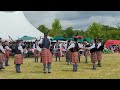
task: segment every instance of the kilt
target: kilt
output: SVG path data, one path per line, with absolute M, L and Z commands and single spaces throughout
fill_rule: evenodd
M 66 59 L 72 60 L 71 59 L 71 51 L 66 51 Z
M 42 59 L 42 63 L 45 63 L 52 62 L 52 54 L 49 49 L 42 49 L 41 54 Z
M 23 64 L 23 55 L 21 54 L 15 54 L 14 57 L 14 64 Z
M 0 63 L 3 63 L 4 59 L 4 56 L 1 52 L 0 54 Z
M 93 63 L 97 61 L 97 56 L 96 52 L 92 52 L 91 55 L 91 62 Z
M 59 50 L 55 52 L 55 56 L 58 57 L 62 56 L 61 55 L 60 51 Z
M 97 60 L 102 60 L 102 56 L 101 51 L 97 51 Z
M 34 57 L 39 57 L 40 56 L 40 52 L 38 50 L 34 50 Z
M 5 50 L 5 59 L 6 57 L 9 61 L 10 55 L 10 51 L 9 50 Z
M 78 63 L 79 59 L 78 58 L 78 52 L 73 52 L 71 53 L 72 63 Z
M 84 53 L 85 58 L 86 57 L 90 55 L 89 50 L 85 50 Z

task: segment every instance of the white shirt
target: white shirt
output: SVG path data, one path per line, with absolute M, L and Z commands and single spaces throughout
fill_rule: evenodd
M 100 42 L 97 47 L 98 49 L 101 45 L 101 44 Z
M 42 39 L 38 42 L 38 44 L 42 44 L 44 38 L 40 38 Z M 51 40 L 47 38 L 50 42 L 51 45 Z
M 35 50 L 41 51 L 42 50 L 37 44 L 35 49 L 35 43 L 33 46 L 34 51 Z
M 1 44 L 0 46 L 0 50 L 4 53 L 5 53 L 5 50 Z
M 73 43 L 66 49 L 68 50 L 75 47 L 75 44 Z M 80 44 L 78 43 L 79 48 L 80 46 Z
M 95 43 L 90 47 L 88 48 L 91 49 L 95 48 Z
M 12 49 L 7 46 L 5 46 L 5 50 L 6 49 L 11 51 Z
M 23 53 L 24 52 L 22 46 L 20 44 L 18 47 L 18 51 L 19 49 L 23 55 Z

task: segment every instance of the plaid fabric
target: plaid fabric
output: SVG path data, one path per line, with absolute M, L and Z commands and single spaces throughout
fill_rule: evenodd
M 15 54 L 14 59 L 14 64 L 23 64 L 23 55 L 21 54 Z
M 78 52 L 72 52 L 71 55 L 72 59 L 72 63 L 78 63 L 79 59 L 78 58 Z
M 0 63 L 3 63 L 4 59 L 4 56 L 1 52 L 0 54 Z
M 10 51 L 9 50 L 5 50 L 5 59 L 6 57 L 9 61 L 10 55 Z
M 90 55 L 90 54 L 89 50 L 85 50 L 84 53 L 85 58 L 86 57 Z
M 34 57 L 39 57 L 40 56 L 40 52 L 38 50 L 34 50 Z
M 91 55 L 91 62 L 93 63 L 97 61 L 97 56 L 96 52 L 92 52 Z
M 72 60 L 71 59 L 71 53 L 72 52 L 68 51 L 66 53 L 66 59 Z
M 55 52 L 55 56 L 60 57 L 61 55 L 60 51 L 56 51 L 58 52 Z
M 101 51 L 97 51 L 97 60 L 102 60 L 102 56 Z
M 49 49 L 43 49 L 41 53 L 42 61 L 42 63 L 45 63 L 52 62 L 52 54 Z

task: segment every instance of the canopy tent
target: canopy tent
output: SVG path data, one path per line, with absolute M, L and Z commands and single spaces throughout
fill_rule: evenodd
M 9 40 L 10 39 L 9 36 L 14 40 L 16 40 L 20 37 L 22 37 L 26 35 L 29 36 L 39 38 L 40 36 L 43 37 L 44 35 L 43 33 L 38 30 L 31 24 L 29 22 L 24 15 L 25 14 L 21 11 L 8 12 L 0 11 L 0 37 L 3 39 Z
M 120 40 L 108 40 L 105 42 L 105 46 L 108 47 L 111 45 L 120 45 Z
M 19 40 L 27 41 L 34 40 L 37 38 L 29 36 L 28 36 L 24 36 L 18 39 Z
M 88 42 L 92 42 L 92 39 L 88 38 L 85 38 L 82 40 L 86 39 L 87 41 Z
M 79 44 L 80 43 L 83 42 L 83 39 L 78 39 Z
M 55 40 L 66 41 L 66 39 L 60 36 L 57 36 L 53 38 L 52 41 Z

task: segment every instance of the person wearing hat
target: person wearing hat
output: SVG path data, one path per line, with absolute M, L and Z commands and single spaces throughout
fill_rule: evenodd
M 5 66 L 9 66 L 8 62 L 10 57 L 10 51 L 13 50 L 9 48 L 9 42 L 7 41 L 5 41 L 5 47 L 4 45 L 5 53 Z
M 76 72 L 78 68 L 78 65 L 77 64 L 79 61 L 78 55 L 79 47 L 80 46 L 77 41 L 77 38 L 74 38 L 74 42 L 66 49 L 71 51 L 71 57 L 73 65 L 73 71 Z
M 0 70 L 5 68 L 3 66 L 4 59 L 5 51 L 2 44 L 2 38 L 0 38 Z
M 20 68 L 21 64 L 23 64 L 23 54 L 22 41 L 18 40 L 16 45 L 15 48 L 14 62 L 16 70 L 17 73 L 21 73 Z
M 47 32 L 46 34 L 45 32 L 44 37 L 40 42 L 42 50 L 41 53 L 42 60 L 44 73 L 46 73 L 46 67 L 48 67 L 48 73 L 51 73 L 51 69 L 52 59 L 52 53 L 50 52 L 50 48 L 51 42 L 47 37 Z

